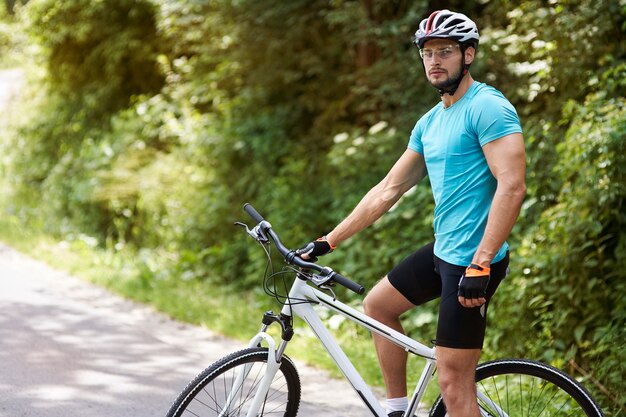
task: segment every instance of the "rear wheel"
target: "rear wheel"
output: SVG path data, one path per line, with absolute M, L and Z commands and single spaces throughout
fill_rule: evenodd
M 245 416 L 255 395 L 267 367 L 268 350 L 264 348 L 250 348 L 232 354 L 218 361 L 205 370 L 194 379 L 177 398 L 168 412 L 167 417 L 222 417 Z M 280 367 L 277 372 L 257 416 L 270 416 L 295 417 L 299 406 L 300 396 L 300 380 L 294 365 L 288 357 L 283 356 Z M 234 387 L 238 375 L 247 375 L 240 387 Z
M 576 381 L 558 369 L 538 362 L 526 360 L 498 360 L 479 365 L 476 372 L 476 386 L 479 393 L 479 404 L 483 416 L 534 417 L 554 416 L 573 417 L 580 416 L 603 417 L 601 410 L 586 390 Z M 442 417 L 446 415 L 445 406 L 440 396 L 429 414 L 434 417 Z

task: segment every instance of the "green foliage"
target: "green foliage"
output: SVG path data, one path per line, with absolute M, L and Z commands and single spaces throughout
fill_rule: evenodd
M 489 350 L 498 353 L 504 350 L 513 354 L 537 357 L 567 369 L 573 374 L 585 377 L 587 385 L 602 399 L 607 414 L 619 414 L 626 402 L 622 386 L 625 373 L 623 349 L 615 348 L 626 344 L 624 307 L 624 213 L 625 179 L 624 160 L 624 68 L 626 49 L 623 44 L 613 40 L 623 37 L 626 8 L 613 1 L 601 6 L 594 2 L 580 1 L 551 7 L 539 2 L 524 2 L 517 8 L 508 12 L 514 34 L 499 38 L 492 50 L 492 59 L 508 60 L 513 73 L 518 105 L 526 131 L 529 161 L 529 193 L 520 221 L 519 248 L 513 258 L 513 275 L 495 302 L 496 324 Z M 510 317 L 518 317 L 531 328 L 535 337 L 520 342 L 518 322 L 510 322 Z
M 619 395 L 622 404 L 626 398 L 621 392 L 622 378 L 616 369 L 624 371 L 626 356 L 623 349 L 615 349 L 615 342 L 622 346 L 625 342 L 626 312 L 623 307 L 626 302 L 626 256 L 624 250 L 626 243 L 626 215 L 624 209 L 626 201 L 626 102 L 623 98 L 606 98 L 601 94 L 592 94 L 583 105 L 570 103 L 566 116 L 572 120 L 565 139 L 558 148 L 559 159 L 553 171 L 565 180 L 556 204 L 542 214 L 531 235 L 524 243 L 520 251 L 523 257 L 525 276 L 517 283 L 530 302 L 524 317 L 539 337 L 523 345 L 523 349 L 547 360 L 574 361 L 593 375 L 599 375 L 610 390 Z M 618 337 L 610 342 L 611 335 Z
M 286 245 L 295 247 L 329 231 L 388 170 L 405 148 L 411 127 L 439 98 L 423 77 L 423 66 L 410 40 L 418 21 L 434 7 L 427 1 L 299 0 L 280 2 L 265 0 L 164 0 L 64 1 L 44 0 L 27 4 L 0 29 L 0 49 L 15 48 L 17 25 L 28 35 L 39 73 L 32 76 L 21 116 L 2 138 L 2 163 L 14 190 L 9 208 L 21 219 L 44 219 L 47 230 L 66 240 L 85 239 L 121 256 L 141 254 L 140 279 L 128 284 L 148 300 L 160 290 L 176 293 L 175 288 L 227 287 L 231 291 L 259 289 L 265 254 L 231 223 L 247 219 L 240 207 L 248 200 L 258 207 L 284 235 Z M 625 359 L 622 347 L 625 343 L 624 280 L 626 239 L 624 158 L 626 74 L 625 9 L 622 1 L 595 2 L 591 0 L 558 1 L 445 2 L 477 19 L 481 30 L 481 45 L 471 74 L 501 90 L 516 105 L 524 126 L 528 159 L 528 197 L 512 238 L 512 272 L 494 300 L 486 356 L 522 355 L 545 359 L 584 378 L 609 415 L 619 415 Z M 432 196 L 426 183 L 404 196 L 391 212 L 326 258 L 336 269 L 370 286 L 415 248 L 432 239 Z M 436 303 L 408 313 L 404 325 L 412 335 L 426 341 L 435 333 Z M 354 295 L 344 294 L 350 302 L 360 302 Z M 535 336 L 519 338 L 520 331 Z
M 616 0 L 599 3 L 592 0 L 583 0 L 549 3 L 532 0 L 531 1 L 509 2 L 493 2 L 488 8 L 488 14 L 498 16 L 507 24 L 500 26 L 491 26 L 481 32 L 486 42 L 481 42 L 481 49 L 486 55 L 486 78 L 494 80 L 516 106 L 521 118 L 527 143 L 528 165 L 528 197 L 525 215 L 531 217 L 526 224 L 532 225 L 542 211 L 554 203 L 561 186 L 561 177 L 552 174 L 552 166 L 558 158 L 555 150 L 564 136 L 568 127 L 567 121 L 562 119 L 562 106 L 570 100 L 582 101 L 589 93 L 605 87 L 599 84 L 598 75 L 624 59 L 624 43 L 615 41 L 624 37 L 626 18 L 625 6 Z
M 82 112 L 96 111 L 96 116 L 104 112 L 109 113 L 126 106 L 131 95 L 158 91 L 162 84 L 155 60 L 158 49 L 154 6 L 148 1 L 117 0 L 113 2 L 80 0 L 61 3 L 50 0 L 35 2 L 27 8 L 27 27 L 32 38 L 43 50 L 43 62 L 47 69 L 47 77 L 52 91 L 61 94 L 69 103 L 76 102 Z
M 12 42 L 12 26 L 4 21 L 0 19 L 0 54 L 5 57 L 13 47 Z
M 497 302 L 497 336 L 492 342 L 493 349 L 504 349 L 516 355 L 530 355 L 568 369 L 574 374 L 582 372 L 587 384 L 610 398 L 607 410 L 617 411 L 626 400 L 622 389 L 626 358 L 623 349 L 615 349 L 626 344 L 625 277 L 626 215 L 624 209 L 626 198 L 626 163 L 624 151 L 626 147 L 626 99 L 611 95 L 616 89 L 609 88 L 589 95 L 583 103 L 569 102 L 564 108 L 563 122 L 570 126 L 556 150 L 558 157 L 551 169 L 551 174 L 563 181 L 554 204 L 544 211 L 525 236 L 518 251 L 517 272 Z M 530 327 L 535 337 L 519 339 L 519 324 L 510 322 L 509 316 L 517 316 Z M 620 72 L 610 68 L 605 75 L 610 77 Z
M 10 9 L 8 3 L 6 11 L 4 6 L 0 6 L 0 57 L 3 57 L 0 61 L 0 69 L 11 68 L 20 65 L 21 57 L 27 44 L 25 37 L 21 31 L 16 17 L 13 13 L 13 9 Z
M 110 128 L 111 115 L 130 104 L 130 98 L 138 94 L 159 91 L 163 79 L 156 63 L 157 47 L 154 7 L 151 3 L 134 1 L 94 2 L 77 1 L 60 3 L 52 1 L 33 2 L 24 8 L 22 18 L 27 32 L 38 47 L 37 58 L 47 70 L 42 77 L 34 77 L 30 84 L 31 101 L 22 115 L 22 124 L 12 136 L 8 153 L 13 156 L 11 163 L 16 173 L 11 179 L 26 193 L 37 192 L 47 204 L 41 206 L 42 214 L 48 217 L 50 230 L 60 232 L 75 230 L 99 237 L 106 234 L 117 216 L 106 203 L 94 198 L 94 186 L 97 181 L 92 175 L 108 163 L 107 144 L 100 142 Z

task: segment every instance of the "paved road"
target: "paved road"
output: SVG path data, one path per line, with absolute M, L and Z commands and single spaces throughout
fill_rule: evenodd
M 75 417 L 152 417 L 164 415 L 174 397 L 199 371 L 227 353 L 243 347 L 242 343 L 223 338 L 205 329 L 176 322 L 144 306 L 123 299 L 29 258 L 0 243 L 0 417 Z M 363 417 L 369 415 L 346 382 L 328 379 L 324 372 L 298 366 L 303 382 L 303 402 L 299 416 L 306 417 L 332 416 Z

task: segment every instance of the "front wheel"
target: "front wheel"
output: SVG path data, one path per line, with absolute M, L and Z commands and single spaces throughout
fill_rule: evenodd
M 176 399 L 168 412 L 166 417 L 221 417 L 246 416 L 251 403 L 267 367 L 268 350 L 264 348 L 250 348 L 232 354 L 216 362 L 197 376 Z M 283 356 L 280 367 L 276 373 L 257 416 L 270 416 L 295 417 L 299 406 L 300 396 L 300 380 L 293 363 L 288 357 Z
M 604 417 L 601 410 L 586 390 L 576 381 L 558 369 L 539 362 L 513 359 L 487 362 L 478 366 L 476 373 L 476 385 L 481 416 L 507 417 L 572 416 Z M 440 396 L 431 410 L 430 417 L 443 417 L 447 414 L 445 406 Z

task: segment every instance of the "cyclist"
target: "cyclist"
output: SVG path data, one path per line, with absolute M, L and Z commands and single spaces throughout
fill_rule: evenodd
M 476 24 L 465 15 L 440 9 L 421 22 L 415 38 L 427 79 L 439 92 L 441 101 L 418 120 L 410 136 L 408 147 L 383 180 L 366 194 L 349 216 L 324 237 L 308 244 L 298 251 L 304 259 L 328 254 L 343 241 L 374 222 L 387 211 L 411 188 L 427 174 L 430 180 L 435 201 L 434 226 L 435 241 L 419 249 L 400 263 L 371 290 L 363 302 L 366 314 L 399 331 L 403 331 L 399 316 L 414 306 L 441 297 L 436 341 L 440 388 L 450 416 L 455 417 L 479 417 L 474 380 L 474 372 L 479 359 L 485 333 L 487 305 L 508 270 L 508 245 L 506 241 L 518 216 L 525 193 L 525 152 L 521 126 L 515 109 L 501 93 L 492 87 L 473 80 L 469 68 L 475 57 L 479 36 Z M 387 390 L 387 410 L 390 416 L 400 416 L 407 406 L 406 375 L 407 352 L 374 334 L 374 341 Z

